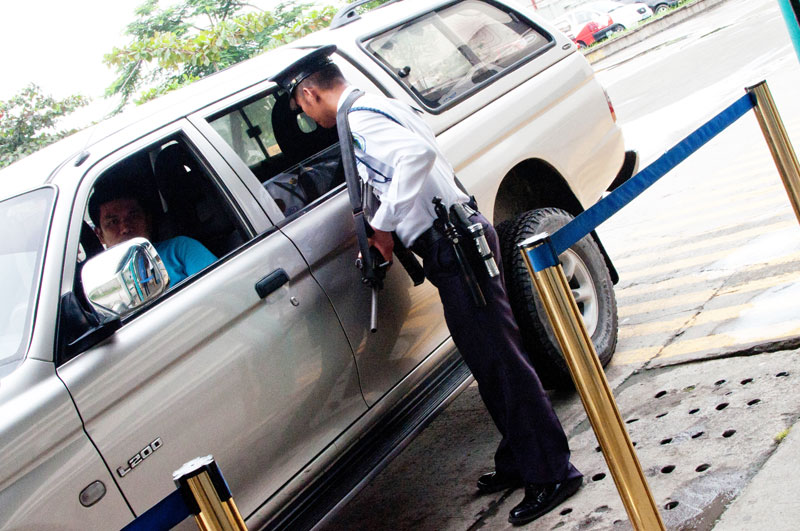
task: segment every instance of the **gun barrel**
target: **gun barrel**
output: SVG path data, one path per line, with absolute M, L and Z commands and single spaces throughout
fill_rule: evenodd
M 370 330 L 373 334 L 377 332 L 378 308 L 378 289 L 374 286 L 371 291 L 371 302 L 370 325 Z

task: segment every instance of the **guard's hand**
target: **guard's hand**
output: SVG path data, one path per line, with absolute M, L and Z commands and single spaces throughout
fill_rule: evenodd
M 373 235 L 368 239 L 371 246 L 378 250 L 385 260 L 383 261 L 388 263 L 387 268 L 392 264 L 394 241 L 391 232 L 387 232 L 374 229 Z

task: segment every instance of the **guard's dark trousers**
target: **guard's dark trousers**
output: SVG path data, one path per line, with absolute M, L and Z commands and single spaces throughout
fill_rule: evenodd
M 536 373 L 530 363 L 522 345 L 520 333 L 510 307 L 501 275 L 491 279 L 486 272 L 474 267 L 487 303 L 487 307 L 477 308 L 460 271 L 452 245 L 446 237 L 432 243 L 423 259 L 426 277 L 438 288 L 443 305 L 446 322 L 456 345 L 478 383 L 480 394 L 502 437 L 495 455 L 496 470 L 501 473 L 518 477 L 527 483 L 548 483 L 579 477 L 581 473 L 570 464 L 570 453 L 566 436 Z M 487 240 L 493 251 L 501 271 L 499 242 L 495 230 L 481 214 L 470 219 L 484 224 Z

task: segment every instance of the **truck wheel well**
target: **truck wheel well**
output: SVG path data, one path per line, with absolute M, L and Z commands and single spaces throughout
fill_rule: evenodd
M 552 166 L 541 160 L 526 160 L 511 169 L 502 181 L 495 199 L 493 223 L 496 225 L 506 220 L 513 219 L 520 214 L 537 208 L 554 207 L 562 209 L 575 216 L 582 212 L 583 208 L 563 178 Z
M 565 180 L 552 166 L 541 160 L 526 160 L 511 169 L 502 181 L 495 199 L 493 221 L 495 227 L 503 221 L 515 219 L 522 213 L 539 208 L 555 207 L 566 211 L 576 217 L 584 210 Z M 614 284 L 618 282 L 619 276 L 611 260 L 596 233 L 592 231 L 592 236 L 600 248 Z

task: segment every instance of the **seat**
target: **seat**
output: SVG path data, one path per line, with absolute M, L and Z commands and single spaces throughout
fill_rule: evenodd
M 286 205 L 281 209 L 288 215 L 312 202 L 340 183 L 344 181 L 343 171 L 340 167 L 338 150 L 330 150 L 323 154 L 321 152 L 337 143 L 338 137 L 335 129 L 326 129 L 319 127 L 307 132 L 302 130 L 298 122 L 300 111 L 291 109 L 289 96 L 285 92 L 277 97 L 272 112 L 271 119 L 274 137 L 280 148 L 285 160 L 283 172 L 268 180 L 265 185 L 272 196 L 281 205 Z M 289 180 L 290 186 L 280 180 Z
M 85 259 L 88 259 L 104 251 L 104 248 L 96 234 L 85 220 L 83 221 L 81 226 L 80 241 L 85 254 Z
M 275 139 L 283 153 L 288 159 L 286 167 L 292 166 L 304 160 L 337 142 L 338 138 L 335 128 L 327 129 L 317 126 L 313 131 L 305 132 L 301 129 L 298 120 L 299 110 L 291 110 L 289 95 L 283 92 L 276 100 L 271 115 L 271 123 Z
M 156 155 L 154 166 L 155 183 L 166 205 L 166 217 L 170 221 L 159 229 L 159 239 L 181 235 L 189 236 L 201 242 L 214 254 L 219 257 L 225 254 L 245 240 L 223 206 L 219 192 L 193 156 L 182 143 L 170 143 Z

